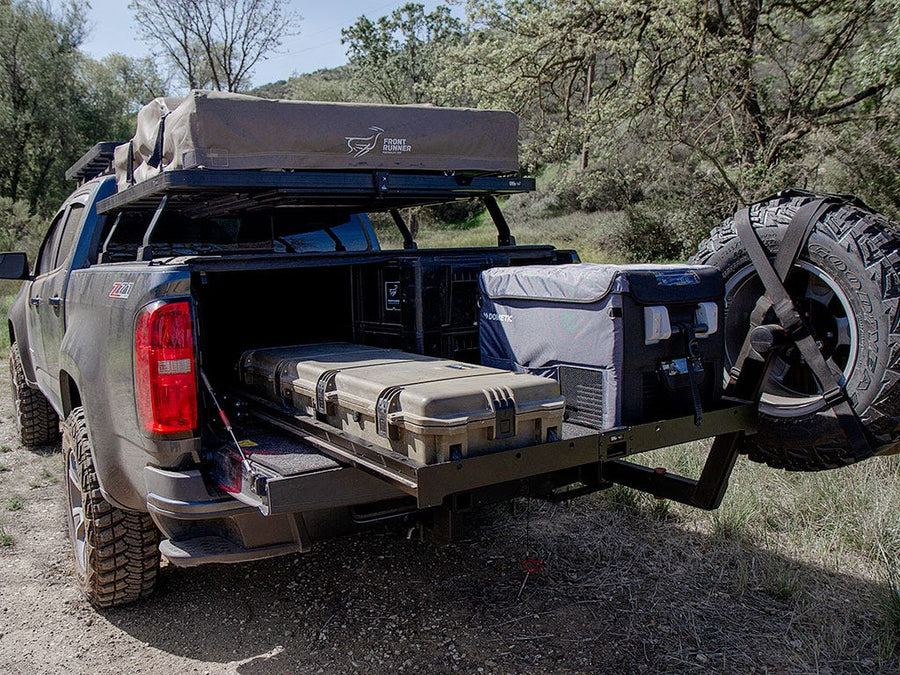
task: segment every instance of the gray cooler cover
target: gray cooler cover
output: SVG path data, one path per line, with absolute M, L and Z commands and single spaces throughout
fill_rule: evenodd
M 624 336 L 622 317 L 623 295 L 629 292 L 628 271 L 677 272 L 689 269 L 684 265 L 612 265 L 582 263 L 568 265 L 495 268 L 482 272 L 479 283 L 482 305 L 479 324 L 481 358 L 484 365 L 558 378 L 559 365 L 572 365 L 602 371 L 602 429 L 621 426 L 621 407 L 619 401 L 622 394 L 623 343 L 624 339 L 643 340 L 643 335 Z
M 225 92 L 192 90 L 186 98 L 157 98 L 139 111 L 134 139 L 116 148 L 115 167 L 119 191 L 128 187 L 128 155 L 131 151 L 134 181 L 141 182 L 165 170 L 198 168 L 217 169 L 300 169 L 313 170 L 386 169 L 440 171 L 510 172 L 519 170 L 517 153 L 518 119 L 513 112 L 448 108 L 419 105 L 389 105 L 272 100 Z

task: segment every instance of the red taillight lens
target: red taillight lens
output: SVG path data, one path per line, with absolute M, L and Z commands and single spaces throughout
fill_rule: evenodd
M 135 332 L 135 368 L 138 411 L 141 423 L 146 431 L 158 434 L 173 434 L 193 431 L 197 425 L 197 390 L 195 372 L 192 323 L 189 302 L 174 302 L 146 308 L 138 315 Z

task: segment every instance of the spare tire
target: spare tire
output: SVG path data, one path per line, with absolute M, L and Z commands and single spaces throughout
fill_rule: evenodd
M 759 432 L 745 440 L 745 449 L 750 459 L 788 470 L 809 471 L 841 467 L 894 448 L 900 434 L 900 332 L 896 327 L 900 294 L 900 226 L 851 198 L 817 195 L 797 190 L 783 192 L 750 207 L 750 221 L 769 253 L 773 258 L 795 212 L 811 199 L 825 197 L 832 206 L 820 217 L 784 284 L 810 328 L 826 360 L 839 379 L 870 438 L 871 449 L 856 449 L 848 443 L 833 411 L 826 406 L 815 379 L 796 348 L 790 348 L 776 358 L 760 404 Z M 722 271 L 726 286 L 726 312 L 724 320 L 727 365 L 733 364 L 750 327 L 750 315 L 764 289 L 735 230 L 733 217 L 729 219 L 701 244 L 691 262 L 714 265 Z

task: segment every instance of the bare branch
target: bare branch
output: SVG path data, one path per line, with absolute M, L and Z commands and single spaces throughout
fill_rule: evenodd
M 296 33 L 299 17 L 285 9 L 287 0 L 134 0 L 129 4 L 145 41 L 160 47 L 192 88 L 209 83 L 216 89 L 234 91 L 246 87 L 253 69 L 268 54 L 277 49 L 285 37 Z

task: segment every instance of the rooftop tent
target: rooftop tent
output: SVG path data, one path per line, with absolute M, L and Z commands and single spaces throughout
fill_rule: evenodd
M 199 168 L 233 170 L 280 169 L 285 170 L 375 170 L 492 173 L 516 172 L 519 168 L 517 151 L 518 119 L 512 112 L 433 107 L 426 105 L 388 105 L 271 100 L 233 93 L 193 90 L 184 98 L 157 98 L 139 111 L 134 139 L 116 148 L 115 167 L 119 190 L 168 170 Z

